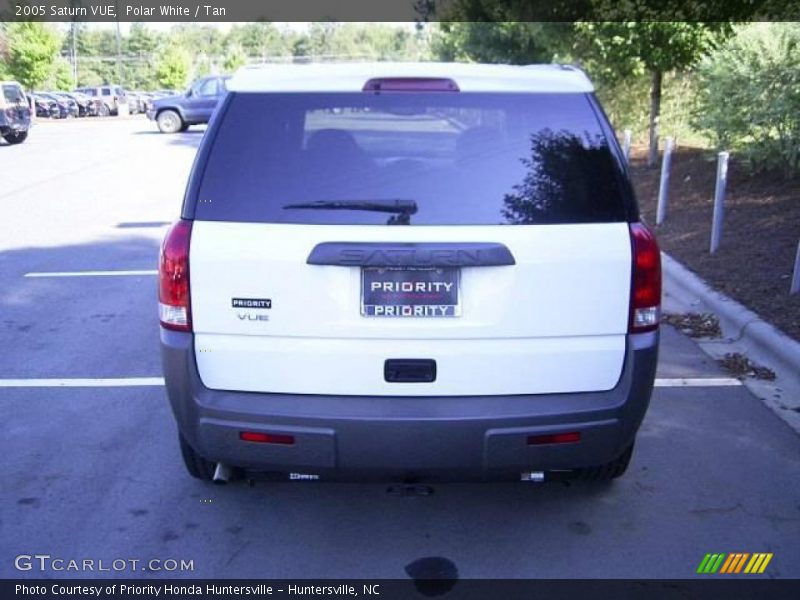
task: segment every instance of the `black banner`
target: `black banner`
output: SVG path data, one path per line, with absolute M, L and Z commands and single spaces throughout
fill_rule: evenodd
M 114 599 L 194 599 L 251 598 L 259 600 L 273 598 L 306 598 L 347 599 L 356 597 L 386 600 L 417 598 L 478 599 L 494 598 L 536 600 L 578 600 L 583 598 L 633 600 L 686 599 L 723 598 L 727 600 L 779 600 L 800 598 L 800 580 L 750 579 L 746 576 L 725 578 L 715 575 L 713 579 L 677 580 L 462 580 L 455 579 L 359 580 L 179 580 L 148 579 L 136 580 L 0 580 L 0 595 L 4 600 L 30 598 L 55 600 Z
M 297 0 L 285 1 L 231 0 L 0 0 L 0 20 L 36 20 L 62 22 L 77 21 L 94 22 L 233 22 L 256 21 L 356 21 L 421 22 L 442 20 L 499 22 L 506 21 L 710 21 L 723 22 L 773 20 L 798 20 L 800 16 L 800 3 L 788 0 L 464 0 Z

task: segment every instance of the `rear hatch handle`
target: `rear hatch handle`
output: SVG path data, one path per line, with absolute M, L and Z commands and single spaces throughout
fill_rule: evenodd
M 505 245 L 500 243 L 450 242 L 398 243 L 366 242 L 325 242 L 315 245 L 306 262 L 311 265 L 381 267 L 471 267 L 508 266 L 516 264 L 513 255 Z

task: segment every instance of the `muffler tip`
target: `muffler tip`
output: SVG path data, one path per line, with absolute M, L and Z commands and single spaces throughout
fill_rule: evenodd
M 216 466 L 212 479 L 213 482 L 218 485 L 223 485 L 227 483 L 230 479 L 232 474 L 231 468 L 227 465 L 223 463 L 219 462 Z

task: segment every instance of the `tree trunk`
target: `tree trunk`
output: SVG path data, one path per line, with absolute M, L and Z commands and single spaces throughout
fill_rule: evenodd
M 661 105 L 662 83 L 662 72 L 657 70 L 652 72 L 651 93 L 651 103 L 649 129 L 649 143 L 648 166 L 652 167 L 656 165 L 658 161 L 659 126 Z

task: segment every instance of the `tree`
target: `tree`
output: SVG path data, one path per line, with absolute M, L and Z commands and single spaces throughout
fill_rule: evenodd
M 518 59 L 518 47 L 527 40 L 508 35 L 496 40 L 490 22 L 502 32 L 512 21 L 515 28 L 533 25 L 526 23 L 541 17 L 555 20 L 559 15 L 565 22 L 581 17 L 571 26 L 572 32 L 564 38 L 570 40 L 570 47 L 563 57 L 581 60 L 596 79 L 609 81 L 647 71 L 651 77 L 650 144 L 649 163 L 654 164 L 657 158 L 658 126 L 664 72 L 682 71 L 693 65 L 733 31 L 729 21 L 749 19 L 763 2 L 747 0 L 710 0 L 681 4 L 685 22 L 665 21 L 666 18 L 675 18 L 675 7 L 660 0 L 638 0 L 634 3 L 611 0 L 568 0 L 548 2 L 534 2 L 518 0 L 453 0 L 445 17 L 456 21 L 483 22 L 484 34 L 478 41 L 482 47 L 487 46 L 511 62 Z M 785 0 L 773 0 L 777 9 L 790 4 Z
M 54 64 L 50 77 L 46 81 L 45 87 L 49 89 L 67 91 L 73 88 L 73 78 L 71 66 L 65 58 L 59 57 Z
M 726 37 L 732 33 L 732 28 L 726 23 L 690 22 L 654 22 L 580 22 L 575 24 L 574 55 L 584 60 L 588 70 L 596 77 L 607 82 L 646 72 L 650 77 L 650 105 L 648 165 L 655 165 L 658 158 L 658 124 L 660 120 L 663 77 L 665 73 L 684 70 L 692 66 L 711 51 Z
M 232 27 L 228 34 L 226 42 L 230 46 L 239 45 L 248 57 L 257 57 L 263 60 L 275 56 L 286 56 L 291 54 L 290 49 L 280 31 L 272 23 L 262 22 L 254 22 Z
M 57 57 L 60 44 L 59 36 L 50 26 L 39 22 L 14 22 L 6 25 L 6 32 L 8 48 L 7 69 L 11 76 L 29 90 L 39 87 L 50 77 Z
M 187 52 L 179 46 L 172 44 L 164 50 L 156 67 L 156 78 L 160 86 L 169 89 L 181 89 L 185 87 L 190 65 L 190 58 Z
M 433 40 L 433 49 L 439 60 L 470 60 L 495 63 L 526 64 L 552 61 L 557 57 L 562 49 L 567 48 L 572 30 L 570 24 L 543 22 L 538 23 L 526 22 L 444 22 L 439 24 L 439 29 Z
M 697 70 L 699 92 L 694 124 L 706 133 L 720 150 L 732 150 L 747 161 L 754 170 L 781 169 L 787 177 L 795 176 L 800 170 L 800 23 L 755 23 L 739 28 L 735 37 L 701 62 Z
M 132 23 L 128 34 L 125 38 L 123 47 L 126 53 L 138 56 L 149 56 L 157 49 L 159 41 L 158 36 L 145 25 L 141 23 L 136 22 Z
M 235 45 L 229 49 L 223 65 L 226 72 L 231 73 L 237 70 L 247 63 L 246 56 L 241 47 L 237 45 Z

